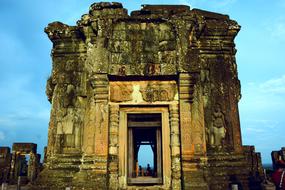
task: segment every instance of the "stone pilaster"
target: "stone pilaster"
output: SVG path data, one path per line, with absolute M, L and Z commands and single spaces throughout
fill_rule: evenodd
M 200 159 L 204 156 L 205 158 L 206 154 L 206 149 L 205 128 L 205 119 L 204 104 L 202 88 L 201 84 L 197 81 L 194 87 L 193 101 L 190 106 L 191 110 L 191 123 L 190 127 L 191 133 L 191 146 L 195 157 L 199 157 Z
M 193 98 L 192 96 L 194 84 L 193 83 L 192 76 L 188 73 L 180 73 L 179 78 L 179 96 L 180 116 L 180 122 L 181 140 L 182 160 L 184 160 L 191 157 L 192 154 L 193 156 L 193 150 L 191 146 L 191 132 L 190 128 L 191 122 L 191 115 L 190 108 L 191 102 Z
M 180 137 L 179 124 L 179 120 L 178 105 L 176 104 L 171 104 L 170 107 L 170 114 L 171 134 L 170 142 L 171 150 L 171 158 L 172 178 L 172 189 L 181 189 L 181 165 L 180 140 L 179 135 Z
M 205 141 L 203 100 L 201 95 L 200 90 L 196 80 L 195 73 L 180 73 L 179 78 L 180 118 L 181 144 L 182 156 L 182 169 L 183 189 L 208 189 L 206 182 L 205 184 L 205 179 L 204 172 L 202 168 L 205 167 L 205 154 L 206 150 Z
M 118 176 L 119 171 L 118 170 L 118 161 L 119 163 L 118 156 L 118 152 L 119 124 L 119 105 L 117 104 L 111 104 L 109 107 L 110 113 L 109 130 L 109 150 L 108 163 L 109 185 L 109 189 L 118 189 L 118 183 L 119 185 Z
M 74 186 L 83 187 L 81 186 L 87 187 L 94 188 L 95 185 L 98 189 L 107 189 L 108 157 L 108 146 L 109 130 L 108 126 L 109 122 L 108 94 L 108 79 L 106 74 L 93 74 L 89 81 L 90 85 L 90 88 L 88 92 L 89 98 L 88 102 L 86 106 L 86 116 L 84 121 L 83 143 L 82 148 L 83 154 L 81 159 L 80 172 L 76 174 L 73 180 Z M 88 184 L 82 183 L 88 181 Z
M 109 114 L 108 107 L 108 79 L 106 74 L 96 74 L 94 77 L 94 81 L 92 81 L 93 89 L 95 104 L 95 121 L 94 125 L 95 129 L 95 133 L 94 144 L 95 144 L 94 151 L 96 160 L 94 164 L 94 168 L 96 172 L 103 174 L 107 174 L 107 170 L 108 148 L 108 114 Z

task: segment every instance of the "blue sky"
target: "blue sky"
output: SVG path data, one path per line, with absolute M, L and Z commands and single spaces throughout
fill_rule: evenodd
M 51 62 L 50 53 L 52 45 L 44 32 L 44 28 L 49 22 L 58 21 L 73 25 L 80 19 L 81 15 L 88 12 L 88 8 L 95 1 L 87 0 L 51 0 L 47 1 L 41 0 L 0 0 L 0 40 L 1 44 L 0 63 L 0 146 L 11 146 L 13 142 L 34 142 L 38 144 L 38 152 L 42 153 L 47 140 L 47 133 L 49 118 L 50 106 L 45 94 L 45 84 L 51 70 Z M 262 152 L 263 163 L 270 163 L 270 152 L 284 146 L 285 108 L 285 15 L 285 0 L 276 0 L 272 1 L 260 0 L 177 0 L 168 1 L 156 0 L 144 0 L 140 1 L 121 1 L 129 11 L 139 9 L 141 4 L 186 4 L 194 8 L 198 8 L 230 15 L 232 19 L 236 20 L 242 27 L 236 39 L 238 72 L 242 87 L 242 98 L 239 104 L 243 144 L 255 145 L 257 151 Z

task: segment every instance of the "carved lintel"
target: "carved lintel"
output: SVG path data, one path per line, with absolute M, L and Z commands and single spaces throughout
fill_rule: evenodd
M 172 80 L 168 81 L 157 81 L 153 80 L 155 81 L 134 81 L 132 82 L 126 81 L 110 82 L 110 101 L 113 102 L 131 102 L 131 101 L 136 103 L 141 102 L 145 102 L 168 101 L 172 101 L 176 100 L 177 91 L 177 86 L 176 81 Z

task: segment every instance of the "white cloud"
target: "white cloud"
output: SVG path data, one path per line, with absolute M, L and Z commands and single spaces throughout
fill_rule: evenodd
M 0 131 L 0 141 L 4 140 L 5 138 L 5 137 L 4 133 Z
M 25 121 L 31 121 L 35 120 L 47 122 L 49 121 L 50 112 L 50 108 L 35 108 L 35 110 L 24 110 L 24 109 L 17 112 L 17 111 L 12 112 L 14 113 L 9 114 L 5 113 L 0 116 L 0 126 L 3 126 L 11 128 L 13 127 L 17 127 L 17 126 L 22 124 Z
M 278 121 L 265 119 L 257 119 L 253 120 L 246 120 L 245 122 L 249 123 L 249 124 L 258 128 L 260 128 L 261 125 L 263 128 L 267 128 L 272 129 L 276 127 L 279 123 Z
M 8 128 L 13 127 L 14 127 L 16 123 L 15 122 L 15 121 L 8 116 L 4 115 L 6 116 L 1 116 L 0 119 L 0 126 L 10 127 Z
M 275 78 L 269 79 L 263 82 L 250 82 L 244 85 L 242 85 L 242 98 L 240 102 L 241 109 L 245 112 L 259 113 L 263 111 L 266 112 L 280 111 L 284 111 L 285 103 L 284 95 L 285 93 L 285 74 L 283 75 Z
M 285 8 L 285 1 L 283 0 L 277 0 L 279 1 L 275 1 L 277 2 L 277 6 L 279 6 L 283 8 Z
M 284 97 L 285 89 L 285 75 L 270 79 L 261 83 L 259 82 L 249 82 L 242 86 L 242 92 L 243 96 L 240 102 L 239 107 L 240 112 L 241 126 L 245 133 L 242 133 L 247 140 L 251 142 L 252 140 L 247 139 L 248 137 L 252 137 L 253 134 L 258 134 L 264 136 L 264 138 L 270 138 L 266 136 L 278 133 L 284 124 L 284 118 L 283 114 L 281 114 L 285 112 L 285 101 Z
M 285 92 L 285 75 L 282 76 L 278 78 L 271 79 L 265 82 L 259 86 L 262 92 L 269 93 L 284 94 Z M 285 29 L 284 31 L 284 36 L 285 34 Z M 284 26 L 285 28 L 285 25 Z
M 178 0 L 179 4 L 191 6 L 191 7 L 194 6 L 195 6 L 195 2 L 197 2 L 195 0 L 190 2 L 188 1 L 190 0 L 179 0 L 179 2 Z M 191 4 L 190 5 L 190 3 L 191 3 Z
M 88 10 L 85 6 L 85 8 L 82 8 L 78 10 L 77 8 L 75 13 L 74 10 L 70 11 L 67 15 L 66 13 L 67 17 L 66 20 L 65 18 L 66 22 L 65 20 L 66 24 L 73 26 L 71 25 L 76 25 L 76 22 L 81 19 L 81 16 L 89 11 Z
M 38 118 L 43 120 L 47 120 L 48 122 L 50 115 L 50 108 L 49 107 L 44 109 L 43 109 L 38 112 L 36 116 Z
M 269 19 L 265 22 L 265 26 L 270 35 L 273 39 L 281 40 L 285 40 L 285 18 L 284 16 L 280 16 L 273 19 Z
M 251 134 L 255 134 L 257 133 L 260 135 L 265 135 L 269 134 L 269 131 L 273 132 L 274 131 L 279 130 L 279 122 L 271 119 L 246 119 L 242 121 L 242 126 L 244 131 L 243 135 L 247 136 Z
M 284 22 L 285 21 L 276 23 L 273 29 L 272 34 L 273 37 L 281 39 L 285 39 L 284 34 L 285 36 L 285 26 Z
M 248 132 L 261 133 L 267 132 L 265 130 L 261 128 L 251 127 L 247 127 L 244 129 Z
M 237 1 L 235 0 L 220 0 L 222 1 L 217 1 L 217 6 L 224 7 L 230 6 L 231 5 L 235 3 Z

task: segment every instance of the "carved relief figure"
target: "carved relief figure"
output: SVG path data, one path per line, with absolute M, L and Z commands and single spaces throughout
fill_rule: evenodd
M 166 90 L 161 90 L 160 95 L 161 102 L 162 101 L 168 101 L 169 100 L 168 93 Z
M 160 66 L 161 65 L 155 64 L 150 64 L 146 65 L 146 74 L 148 75 L 152 75 L 159 74 L 161 69 Z
M 126 74 L 126 70 L 125 66 L 121 66 L 118 71 L 118 75 L 123 76 L 127 75 Z
M 100 125 L 99 132 L 101 135 L 102 131 L 102 126 L 105 121 L 105 114 L 107 114 L 108 110 L 107 105 L 106 107 L 105 103 L 101 103 L 99 107 L 100 107 Z
M 75 87 L 73 85 L 69 84 L 68 84 L 66 88 L 66 94 L 64 98 L 63 99 L 63 105 L 65 108 L 70 107 L 72 107 L 74 104 L 73 100 L 74 102 L 75 91 Z
M 226 133 L 226 126 L 224 116 L 224 114 L 222 113 L 220 105 L 217 105 L 214 112 L 212 118 L 213 116 L 212 124 L 209 130 L 209 142 L 212 147 L 215 147 L 222 148 L 222 142 L 225 137 Z
M 67 113 L 66 114 L 61 121 L 58 122 L 57 129 L 57 134 L 71 134 L 73 133 L 73 129 L 74 125 L 73 127 L 74 121 L 73 121 L 75 118 L 75 114 L 73 109 L 67 109 Z
M 57 146 L 64 147 L 70 147 L 74 148 L 75 147 L 79 148 L 80 144 L 80 127 L 78 122 L 78 118 L 73 108 L 68 108 L 66 113 L 60 121 L 58 121 L 57 126 L 57 134 L 59 139 L 58 140 L 59 145 Z
M 202 59 L 201 62 L 201 63 L 203 66 L 203 67 L 200 72 L 200 79 L 203 87 L 202 88 L 204 104 L 207 105 L 209 100 L 208 101 L 208 96 L 209 98 L 211 90 L 210 73 L 209 65 L 206 59 Z
M 143 97 L 146 102 L 164 101 L 170 101 L 174 99 L 174 93 L 175 93 L 173 89 L 172 90 L 170 86 L 160 86 L 156 84 L 148 84 L 142 91 Z
M 131 83 L 127 82 L 110 82 L 110 100 L 113 102 L 123 102 L 130 101 L 132 100 L 133 86 Z
M 143 102 L 143 98 L 141 93 L 140 90 L 140 85 L 133 85 L 132 100 L 137 103 L 142 102 Z

